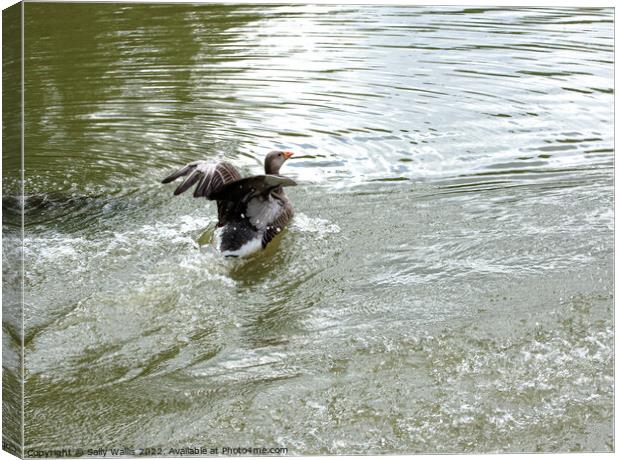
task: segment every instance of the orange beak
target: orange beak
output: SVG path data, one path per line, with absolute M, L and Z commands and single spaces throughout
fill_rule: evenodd
M 284 151 L 283 153 L 283 157 L 284 155 L 285 159 L 289 159 L 292 155 L 293 157 L 293 152 L 288 151 Z

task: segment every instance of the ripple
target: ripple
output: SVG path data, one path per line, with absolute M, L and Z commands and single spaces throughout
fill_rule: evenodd
M 31 3 L 26 18 L 26 164 L 8 157 L 3 182 L 7 191 L 20 189 L 19 170 L 24 165 L 24 202 L 5 193 L 5 278 L 13 312 L 19 295 L 19 273 L 11 269 L 22 255 L 17 230 L 24 204 L 25 330 L 29 444 L 46 448 L 84 443 L 142 446 L 202 444 L 237 445 L 240 438 L 289 447 L 292 454 L 611 450 L 613 347 L 612 306 L 613 266 L 613 10 L 609 8 L 482 8 L 349 5 L 147 5 Z M 229 160 L 245 175 L 261 173 L 264 153 L 276 147 L 296 154 L 283 170 L 300 184 L 288 191 L 297 212 L 290 226 L 262 252 L 246 260 L 224 260 L 205 246 L 216 223 L 216 204 L 189 196 L 174 197 L 159 181 L 177 167 L 195 159 Z M 9 362 L 17 363 L 18 314 L 2 324 L 9 337 Z
M 34 148 L 28 151 L 33 175 L 27 185 L 30 194 L 83 186 L 84 170 L 89 169 L 89 184 L 94 180 L 105 186 L 166 165 L 224 153 L 239 162 L 246 155 L 280 146 L 303 152 L 317 149 L 327 153 L 327 159 L 299 162 L 295 170 L 308 169 L 326 184 L 345 177 L 352 183 L 395 177 L 392 166 L 404 154 L 421 157 L 421 163 L 405 168 L 397 177 L 453 176 L 485 167 L 489 146 L 530 145 L 534 137 L 557 128 L 555 120 L 564 119 L 566 128 L 578 128 L 587 146 L 595 142 L 607 148 L 613 145 L 611 126 L 605 121 L 604 136 L 589 136 L 588 129 L 599 129 L 609 106 L 611 66 L 587 64 L 584 58 L 613 62 L 608 10 L 450 9 L 433 10 L 393 7 L 371 16 L 372 7 L 345 8 L 346 24 L 328 20 L 333 8 L 327 5 L 318 7 L 272 7 L 259 11 L 249 6 L 219 13 L 217 30 L 209 32 L 200 24 L 213 13 L 203 8 L 190 11 L 179 7 L 166 27 L 156 15 L 147 20 L 151 27 L 130 27 L 137 19 L 137 7 L 115 11 L 119 29 L 110 29 L 105 13 L 90 13 L 102 40 L 119 51 L 115 60 L 101 50 L 73 68 L 71 94 L 62 87 L 62 64 L 52 51 L 60 38 L 50 29 L 42 30 L 38 48 L 27 54 L 35 61 L 27 105 L 47 110 L 27 113 Z M 171 28 L 177 32 L 176 41 L 190 44 L 172 60 L 165 37 Z M 415 147 L 403 130 L 427 133 L 457 133 L 422 140 L 423 147 Z M 78 82 L 89 82 L 102 73 L 106 75 L 106 87 L 92 87 Z M 586 166 L 593 159 L 578 151 L 570 160 Z M 71 44 L 76 57 L 91 51 L 88 44 Z M 437 152 L 442 165 L 424 160 L 424 150 Z M 382 136 L 352 135 L 369 129 L 384 132 Z M 543 51 L 546 55 L 544 64 L 535 56 Z M 53 176 L 64 170 L 65 181 Z M 589 106 L 587 113 L 572 109 Z M 458 162 L 457 170 L 445 165 Z M 83 25 L 78 25 L 76 33 L 83 33 Z M 525 130 L 519 137 L 514 128 Z M 535 124 L 527 120 L 536 114 Z

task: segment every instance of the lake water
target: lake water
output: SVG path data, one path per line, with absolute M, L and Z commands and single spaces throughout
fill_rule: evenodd
M 460 7 L 153 5 L 27 3 L 25 7 L 25 271 L 26 449 L 73 448 L 222 446 L 287 447 L 289 454 L 611 451 L 613 447 L 613 9 L 468 9 Z M 297 213 L 286 233 L 264 253 L 245 261 L 223 260 L 202 245 L 216 221 L 215 204 L 187 196 L 174 197 L 161 178 L 195 158 L 228 159 L 246 174 L 259 173 L 265 153 L 276 147 L 296 152 L 282 171 L 300 184 L 288 192 Z M 18 162 L 4 164 L 7 191 Z M 10 228 L 11 197 L 5 196 L 5 230 Z M 5 283 L 16 282 L 15 274 L 5 267 Z M 4 333 L 15 329 L 7 317 Z

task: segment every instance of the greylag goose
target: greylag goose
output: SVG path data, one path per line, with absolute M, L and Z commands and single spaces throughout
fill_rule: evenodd
M 195 186 L 193 197 L 203 197 L 217 202 L 218 220 L 216 234 L 216 245 L 223 255 L 229 257 L 244 257 L 265 248 L 273 238 L 283 230 L 294 214 L 293 207 L 282 187 L 296 185 L 295 181 L 279 174 L 281 166 L 294 154 L 288 151 L 272 151 L 267 154 L 264 163 L 265 174 L 242 178 L 237 169 L 231 164 L 225 161 L 218 162 L 198 161 L 191 162 L 162 180 L 164 184 L 171 182 L 181 177 L 187 177 L 174 191 L 174 195 L 178 195 Z

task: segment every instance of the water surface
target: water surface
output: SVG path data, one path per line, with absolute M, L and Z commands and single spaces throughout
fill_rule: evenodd
M 292 454 L 559 451 L 609 451 L 613 449 L 613 9 L 467 9 L 456 7 L 153 5 L 28 3 L 26 10 L 26 241 L 26 445 L 33 449 L 79 447 L 283 446 Z M 259 172 L 265 152 L 282 147 L 297 153 L 282 170 L 301 184 L 289 192 L 297 213 L 288 231 L 264 253 L 247 261 L 225 261 L 198 244 L 202 234 L 216 222 L 214 204 L 187 196 L 176 197 L 158 181 L 181 164 L 200 158 L 228 159 L 246 174 Z

